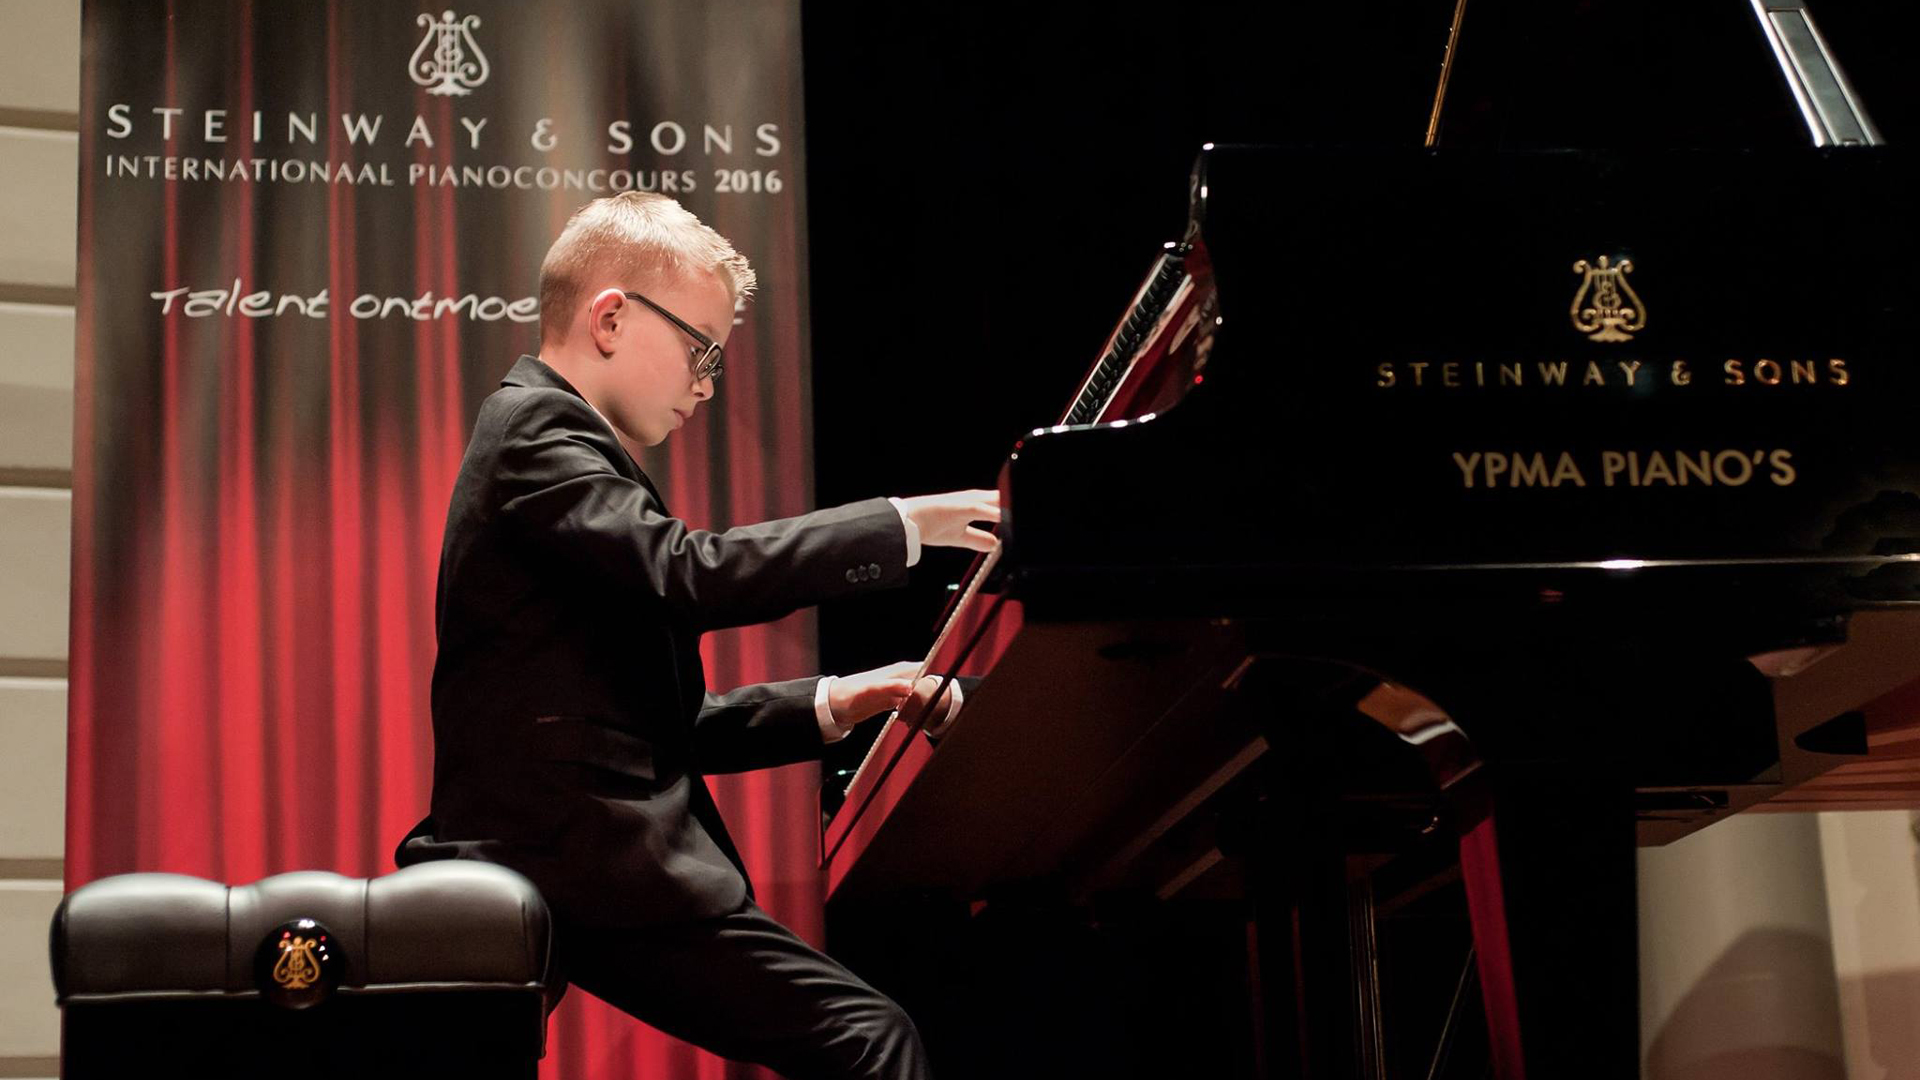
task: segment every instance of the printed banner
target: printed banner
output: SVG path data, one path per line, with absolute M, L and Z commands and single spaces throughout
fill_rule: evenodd
M 798 5 L 777 0 L 537 2 L 474 0 L 452 9 L 361 0 L 306 4 L 234 0 L 86 0 L 84 16 L 67 886 L 123 871 L 173 871 L 237 883 L 301 867 L 365 876 L 391 871 L 391 848 L 426 808 L 432 751 L 428 704 L 438 548 L 449 495 L 474 412 L 519 354 L 537 348 L 537 277 L 540 258 L 570 211 L 597 196 L 633 189 L 670 193 L 735 242 L 760 273 L 759 296 L 738 314 L 717 402 L 643 462 L 680 516 L 708 528 L 802 512 L 811 506 Z M 766 907 L 817 942 L 820 932 L 814 769 L 805 767 L 714 781 Z M 554 1021 L 545 1076 L 748 1075 L 655 1034 L 573 993 Z M 809 674 L 815 655 L 811 620 L 709 637 L 704 650 L 715 687 Z

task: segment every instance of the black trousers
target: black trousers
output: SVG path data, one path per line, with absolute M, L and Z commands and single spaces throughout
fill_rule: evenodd
M 555 944 L 562 975 L 571 983 L 665 1033 L 730 1059 L 762 1064 L 793 1080 L 926 1080 L 931 1076 L 917 1031 L 901 1008 L 835 961 L 815 950 L 750 901 L 740 910 L 721 918 L 640 929 L 607 930 L 556 921 Z

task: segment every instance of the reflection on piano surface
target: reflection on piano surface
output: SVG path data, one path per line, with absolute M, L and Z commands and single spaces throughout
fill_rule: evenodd
M 1461 137 L 1452 151 L 1207 147 L 1194 168 L 1190 228 L 1157 259 L 1059 423 L 1022 439 L 1002 471 L 1003 546 L 976 561 L 943 615 L 926 672 L 984 678 L 945 729 L 928 729 L 910 707 L 887 721 L 826 828 L 822 857 L 832 906 L 932 895 L 992 906 L 1000 896 L 1094 906 L 1112 897 L 1237 897 L 1251 914 L 1260 1071 L 1387 1077 L 1373 914 L 1456 880 L 1465 884 L 1490 1065 L 1500 1077 L 1628 1076 L 1638 1071 L 1633 853 L 1771 800 L 1804 800 L 1809 780 L 1920 724 L 1920 431 L 1908 415 L 1919 398 L 1911 160 L 1892 147 L 1633 145 L 1586 151 L 1489 149 L 1528 140 Z M 1799 97 L 1814 131 L 1873 131 L 1840 80 L 1798 55 Z M 1791 50 L 1800 24 L 1761 20 Z

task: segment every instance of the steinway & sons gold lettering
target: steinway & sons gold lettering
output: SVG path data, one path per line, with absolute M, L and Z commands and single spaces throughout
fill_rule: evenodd
M 1708 380 L 1696 378 L 1696 365 L 1685 359 L 1659 363 L 1628 359 L 1579 362 L 1564 360 L 1508 362 L 1504 361 L 1427 361 L 1383 362 L 1375 365 L 1374 385 L 1378 390 L 1459 389 L 1542 387 L 1604 388 L 1648 388 L 1661 384 L 1684 387 Z M 1720 384 L 1732 387 L 1815 386 L 1846 387 L 1853 380 L 1845 358 L 1786 360 L 1729 358 L 1719 364 Z
M 1791 450 L 1782 449 L 1674 451 L 1604 450 L 1584 462 L 1571 451 L 1456 451 L 1451 455 L 1465 489 L 1589 487 L 1626 488 L 1741 487 L 1758 481 L 1785 488 L 1798 479 Z

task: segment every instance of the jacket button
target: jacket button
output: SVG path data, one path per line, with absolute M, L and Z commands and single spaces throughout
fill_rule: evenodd
M 850 569 L 846 571 L 846 580 L 850 583 L 857 583 L 861 578 L 856 569 Z
M 881 576 L 882 570 L 879 564 L 874 563 L 868 565 L 868 572 L 871 579 L 876 580 Z

